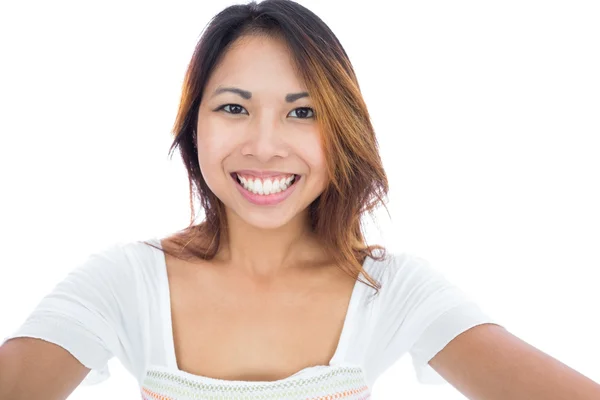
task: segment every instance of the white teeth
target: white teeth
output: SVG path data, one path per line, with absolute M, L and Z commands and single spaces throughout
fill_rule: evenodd
M 256 194 L 267 195 L 280 192 L 286 190 L 290 186 L 292 181 L 295 177 L 295 175 L 291 175 L 291 176 L 287 178 L 275 179 L 265 179 L 262 181 L 259 179 L 248 178 L 248 179 L 236 174 L 236 175 L 241 182 L 243 187 L 248 190 Z
M 263 190 L 265 195 L 271 194 L 273 185 L 271 180 L 270 179 L 266 179 L 263 184 Z
M 277 193 L 281 191 L 280 181 L 278 180 L 274 180 L 273 183 L 273 189 L 272 187 L 273 192 Z
M 255 179 L 254 182 L 254 191 L 255 191 L 259 194 L 264 194 L 263 189 L 263 183 L 261 180 L 257 179 Z

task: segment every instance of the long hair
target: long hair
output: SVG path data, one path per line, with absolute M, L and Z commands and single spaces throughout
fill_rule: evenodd
M 217 254 L 223 235 L 227 235 L 226 207 L 209 188 L 204 180 L 199 166 L 196 142 L 197 111 L 209 76 L 231 44 L 244 35 L 263 35 L 284 40 L 289 48 L 297 72 L 304 81 L 313 102 L 317 123 L 322 133 L 322 144 L 327 162 L 328 186 L 309 206 L 310 226 L 332 257 L 338 267 L 355 279 L 363 273 L 377 293 L 382 286 L 362 269 L 366 256 L 380 260 L 386 257 L 386 249 L 378 244 L 369 246 L 365 243 L 361 218 L 366 212 L 374 218 L 374 211 L 379 204 L 384 206 L 388 191 L 388 182 L 380 157 L 375 133 L 354 70 L 346 53 L 336 36 L 320 18 L 302 5 L 290 0 L 266 0 L 259 3 L 253 1 L 247 4 L 229 6 L 212 18 L 200 37 L 186 72 L 178 111 L 173 129 L 174 138 L 169 154 L 178 148 L 188 173 L 191 215 L 190 225 L 169 239 L 174 246 L 173 250 L 165 246 L 159 250 L 181 259 L 186 248 L 188 256 L 210 261 Z M 206 219 L 195 225 L 194 192 L 198 197 Z

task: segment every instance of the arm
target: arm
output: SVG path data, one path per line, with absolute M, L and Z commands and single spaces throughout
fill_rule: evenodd
M 0 347 L 0 399 L 5 400 L 58 400 L 66 399 L 75 389 L 86 376 L 90 370 L 84 366 L 72 355 L 68 351 L 57 345 L 43 340 L 26 337 L 21 337 L 8 340 L 5 344 Z
M 139 257 L 139 261 L 152 260 L 153 254 L 133 245 L 115 244 L 95 252 L 74 268 L 42 299 L 18 329 L 14 330 L 2 346 L 0 342 L 0 400 L 13 400 L 2 395 L 8 390 L 29 391 L 23 399 L 36 399 L 37 391 L 45 390 L 46 385 L 54 386 L 57 391 L 50 393 L 44 399 L 66 398 L 79 384 L 96 384 L 109 377 L 108 361 L 115 356 L 136 379 L 141 379 L 147 360 L 146 350 L 148 345 L 145 329 L 147 320 L 140 304 L 147 304 L 147 298 L 139 275 L 143 270 L 130 261 L 135 257 Z
M 472 400 L 564 400 L 600 400 L 600 385 L 548 355 L 516 337 L 500 326 L 491 324 L 482 324 L 474 327 L 460 334 L 430 360 L 429 365 L 460 392 Z

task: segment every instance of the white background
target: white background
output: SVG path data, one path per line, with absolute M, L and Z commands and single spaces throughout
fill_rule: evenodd
M 600 383 L 599 305 L 600 243 L 600 9 L 596 1 L 427 1 L 420 2 L 307 0 L 300 2 L 321 17 L 341 40 L 353 63 L 377 133 L 391 188 L 389 205 L 392 221 L 381 211 L 377 229 L 371 229 L 371 242 L 384 242 L 391 250 L 416 252 L 477 300 L 481 307 L 514 334 Z M 189 224 L 188 180 L 177 152 L 170 161 L 167 156 L 184 73 L 200 33 L 211 17 L 231 2 L 170 0 L 161 4 L 129 1 L 73 2 L 12 1 L 0 4 L 0 251 L 0 337 L 15 331 L 45 294 L 87 255 L 115 241 L 143 239 L 176 231 Z M 407 355 L 382 375 L 374 388 L 374 399 L 464 399 L 452 386 L 419 386 Z M 137 383 L 115 358 L 109 364 L 113 377 L 98 386 L 78 387 L 70 399 L 139 398 Z

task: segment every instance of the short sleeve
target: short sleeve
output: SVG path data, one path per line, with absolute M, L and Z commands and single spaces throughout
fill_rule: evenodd
M 123 244 L 114 244 L 90 256 L 74 269 L 45 296 L 21 326 L 3 341 L 17 337 L 29 337 L 41 339 L 59 345 L 68 351 L 84 365 L 91 370 L 81 384 L 86 385 L 97 384 L 107 379 L 110 375 L 107 363 L 114 355 L 118 356 L 126 367 L 132 370 L 133 359 L 140 350 L 135 348 L 133 337 L 137 334 L 133 317 L 137 314 L 138 300 L 138 288 L 134 274 L 122 249 Z
M 451 282 L 440 272 L 432 267 L 428 261 L 413 254 L 405 253 L 401 255 L 394 255 L 385 272 L 380 296 L 377 301 L 375 324 L 372 335 L 370 367 L 375 378 L 386 370 L 405 354 L 410 354 L 418 382 L 422 384 L 447 384 L 446 380 L 427 363 L 451 341 L 460 334 L 475 326 L 486 323 L 500 324 L 482 310 L 477 303 L 458 287 Z

